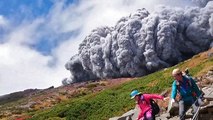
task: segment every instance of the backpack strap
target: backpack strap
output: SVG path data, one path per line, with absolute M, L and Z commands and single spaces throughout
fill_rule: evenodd
M 193 85 L 192 87 L 191 78 L 188 76 L 184 75 L 184 76 L 186 79 L 187 88 L 188 87 L 190 87 L 192 90 Z M 180 91 L 181 85 L 181 83 L 180 82 L 176 80 L 176 85 L 178 89 L 178 91 Z
M 183 76 L 188 79 L 187 80 L 187 82 L 186 80 L 187 84 L 190 84 L 188 85 L 192 88 L 191 78 L 189 76 L 185 75 Z
M 185 76 L 187 79 L 188 85 L 189 83 L 190 88 L 192 91 L 192 96 L 194 97 L 198 97 L 197 93 L 194 91 L 193 87 L 194 87 L 191 82 L 191 80 L 192 78 L 186 75 Z
M 186 83 L 188 88 L 189 86 L 192 91 L 192 96 L 195 96 L 193 97 L 197 96 L 195 92 L 193 91 L 193 87 L 191 81 L 191 77 L 190 77 L 186 75 L 183 76 L 186 78 Z M 180 82 L 179 83 L 176 79 L 176 84 L 179 94 L 180 92 L 181 87 Z
M 178 92 L 180 92 L 180 81 L 179 83 L 176 79 L 175 82 L 176 80 L 176 84 Z

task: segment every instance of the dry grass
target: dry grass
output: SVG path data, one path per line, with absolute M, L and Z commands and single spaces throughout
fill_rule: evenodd
M 148 87 L 153 87 L 157 85 L 158 84 L 158 80 L 155 80 L 151 82 L 146 85 Z
M 201 53 L 197 55 L 195 55 L 195 56 L 188 60 L 183 62 L 184 64 L 181 65 L 180 68 L 183 72 L 186 68 L 191 69 L 195 68 L 196 66 L 202 63 L 204 63 L 209 59 L 213 59 L 213 57 L 209 55 L 212 54 L 213 54 L 213 48 L 211 49 L 208 50 L 208 51 Z M 213 65 L 210 63 L 204 65 L 204 69 L 203 69 L 196 74 L 197 77 L 202 76 L 207 73 L 205 72 L 208 71 L 212 69 L 213 69 Z

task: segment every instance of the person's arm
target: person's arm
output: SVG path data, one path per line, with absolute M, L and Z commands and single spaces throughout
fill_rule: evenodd
M 140 111 L 138 115 L 137 120 L 139 120 L 144 116 L 141 109 L 140 108 L 138 104 L 138 109 L 139 107 Z
M 193 91 L 197 94 L 197 98 L 198 97 L 202 94 L 194 80 L 191 78 L 190 79 L 192 86 Z
M 176 98 L 177 92 L 177 88 L 176 81 L 174 81 L 172 85 L 172 88 L 171 99 L 175 100 L 174 99 Z
M 147 94 L 144 96 L 148 99 L 163 99 L 164 97 L 160 95 L 156 94 Z

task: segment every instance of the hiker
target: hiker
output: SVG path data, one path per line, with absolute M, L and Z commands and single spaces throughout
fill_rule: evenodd
M 201 96 L 201 92 L 195 82 L 191 77 L 183 75 L 181 70 L 177 68 L 172 71 L 172 75 L 174 78 L 175 79 L 172 85 L 171 101 L 172 105 L 175 101 L 175 100 L 177 93 L 178 92 L 180 96 L 179 105 L 179 116 L 180 120 L 185 120 L 185 113 L 189 107 L 193 106 L 193 112 L 194 114 L 197 110 L 199 106 L 198 100 L 197 100 L 198 98 L 201 99 L 200 96 Z
M 137 90 L 133 90 L 130 95 L 131 97 L 131 99 L 135 99 L 136 103 L 140 109 L 140 112 L 139 112 L 137 120 L 155 120 L 155 115 L 153 114 L 154 112 L 151 105 L 151 101 L 149 100 L 154 99 L 163 99 L 164 97 L 160 95 L 152 94 L 143 94 Z M 158 108 L 159 110 L 159 107 Z

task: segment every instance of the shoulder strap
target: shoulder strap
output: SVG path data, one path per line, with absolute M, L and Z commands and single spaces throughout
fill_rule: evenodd
M 197 94 L 194 89 L 194 86 L 193 86 L 191 81 L 194 80 L 189 76 L 185 75 L 186 79 L 187 77 L 187 82 L 189 85 L 189 86 L 192 91 L 192 96 L 196 97 L 197 95 Z
M 184 76 L 186 79 L 186 83 L 189 84 L 189 87 L 192 87 L 191 78 L 188 76 L 184 75 Z M 176 79 L 175 82 L 176 80 L 176 85 L 178 89 L 179 91 L 180 89 L 180 81 L 179 83 Z
M 183 76 L 187 79 L 187 83 L 188 83 L 191 88 L 192 86 L 191 79 L 192 78 L 186 75 Z
M 178 92 L 180 92 L 180 82 L 179 82 L 176 80 L 175 80 Z

